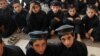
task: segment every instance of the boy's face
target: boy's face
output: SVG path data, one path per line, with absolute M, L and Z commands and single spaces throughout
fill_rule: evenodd
M 61 0 L 61 2 L 65 2 L 65 0 Z
M 74 8 L 70 8 L 68 11 L 68 12 L 70 16 L 74 16 L 76 13 L 76 9 Z
M 88 17 L 91 18 L 96 14 L 95 10 L 91 9 L 87 9 L 87 11 L 86 12 Z
M 3 43 L 0 43 L 0 56 L 4 55 L 3 54 L 4 43 L 3 45 Z
M 34 13 L 38 13 L 40 10 L 40 6 L 38 5 L 34 5 L 33 7 L 33 11 Z
M 13 8 L 15 12 L 20 13 L 22 9 L 22 5 L 18 3 L 14 4 L 13 3 Z
M 51 6 L 51 10 L 55 13 L 56 13 L 61 9 L 60 6 Z
M 1 0 L 3 1 L 0 1 L 0 9 L 5 9 L 7 6 L 7 2 L 5 0 Z
M 44 54 L 47 44 L 46 40 L 44 39 L 40 39 L 42 40 L 36 40 L 33 44 L 33 48 L 37 53 L 41 55 Z
M 68 48 L 69 48 L 73 45 L 74 39 L 75 38 L 71 35 L 73 34 L 67 33 L 65 35 L 61 36 L 61 42 Z

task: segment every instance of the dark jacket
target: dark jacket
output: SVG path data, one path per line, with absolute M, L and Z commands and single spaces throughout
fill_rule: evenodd
M 90 19 L 87 15 L 83 17 L 82 22 L 84 25 L 85 23 L 85 30 L 87 33 L 89 29 L 90 30 L 92 27 L 93 29 L 97 27 L 99 23 L 99 19 L 98 16 L 95 15 L 91 18 Z
M 74 26 L 74 31 L 75 33 L 79 33 L 82 34 L 83 30 L 82 32 L 83 25 L 81 24 L 81 20 L 78 14 L 77 13 L 73 16 L 70 16 L 68 12 L 67 14 L 65 14 L 63 21 L 64 24 L 66 24 Z M 72 21 L 67 18 L 72 18 L 74 20 Z M 76 19 L 79 18 L 79 20 Z
M 86 45 L 80 42 L 76 41 L 75 40 L 72 46 L 73 47 L 68 48 L 66 47 L 61 43 L 56 47 L 58 48 L 57 51 L 58 52 L 57 56 L 87 56 L 88 54 Z
M 47 15 L 47 16 L 49 20 L 49 24 L 52 30 L 53 29 L 54 30 L 55 29 L 62 25 L 63 23 L 62 24 L 63 16 L 64 16 L 63 12 L 60 11 L 56 13 L 52 12 L 54 11 L 49 11 Z M 59 23 L 56 19 L 55 21 L 55 17 L 59 19 L 60 19 Z
M 0 22 L 4 27 L 4 32 L 1 33 L 2 37 L 6 37 L 10 36 L 14 31 L 15 33 L 16 27 L 16 25 L 13 19 L 12 18 L 11 12 L 7 10 L 0 10 Z
M 48 22 L 49 24 L 48 19 L 45 12 L 41 11 L 40 10 L 37 14 L 33 13 L 30 15 L 29 13 L 26 18 L 27 24 L 27 26 L 25 30 L 26 33 L 33 31 L 38 30 L 44 31 L 48 29 Z
M 25 55 L 21 49 L 19 47 L 15 46 L 10 46 L 8 45 L 4 47 L 4 51 L 3 56 L 25 56 Z
M 37 54 L 33 48 L 29 48 L 26 53 L 26 56 L 56 56 L 55 53 L 56 55 L 55 48 L 53 45 L 47 45 L 46 49 L 43 55 L 39 55 L 38 52 Z
M 13 18 L 18 28 L 22 29 L 22 28 L 26 27 L 26 21 L 27 11 L 23 10 L 19 13 L 14 12 L 16 13 L 14 13 Z

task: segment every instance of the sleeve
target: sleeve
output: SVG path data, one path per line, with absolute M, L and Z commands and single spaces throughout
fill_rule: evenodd
M 88 52 L 87 47 L 84 43 L 82 43 L 80 48 L 79 51 L 80 55 L 78 56 L 88 56 Z
M 94 28 L 93 29 L 97 27 L 99 23 L 100 22 L 98 17 L 96 17 L 93 23 L 93 26 L 90 28 Z
M 46 13 L 44 11 L 43 16 L 43 20 L 44 18 L 42 30 L 48 30 L 49 28 L 49 19 L 47 17 Z
M 32 52 L 32 48 L 30 48 L 26 50 L 26 56 L 34 56 L 33 53 L 35 52 Z

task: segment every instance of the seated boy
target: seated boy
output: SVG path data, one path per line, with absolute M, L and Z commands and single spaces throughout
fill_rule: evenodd
M 48 12 L 47 16 L 50 22 L 49 26 L 50 24 L 50 34 L 53 35 L 55 34 L 55 31 L 54 30 L 61 25 L 62 25 L 62 23 L 63 15 L 64 15 L 62 11 L 61 10 L 61 3 L 58 1 L 52 1 L 50 6 L 51 10 Z
M 0 22 L 3 27 L 1 28 L 3 29 L 1 35 L 3 37 L 8 37 L 13 34 L 16 30 L 16 25 L 12 18 L 12 11 L 8 8 L 8 4 L 6 0 L 0 0 Z
M 16 24 L 19 31 L 20 33 L 26 26 L 26 19 L 27 11 L 26 11 L 23 9 L 21 4 L 19 3 L 21 2 L 13 1 L 12 7 L 13 7 L 14 14 L 13 17 L 14 21 Z
M 31 1 L 30 5 L 30 9 L 28 14 L 26 18 L 27 22 L 26 20 L 27 24 L 27 26 L 24 30 L 24 33 L 28 33 L 32 31 L 40 30 L 43 31 L 48 30 L 49 25 L 48 27 L 48 25 L 49 23 L 45 12 L 41 10 L 41 8 L 40 3 L 35 1 Z
M 74 31 L 73 33 L 74 26 L 68 25 L 63 25 L 61 26 L 54 31 L 57 31 L 58 33 L 59 38 L 61 42 L 62 43 L 58 43 L 60 44 L 55 48 L 59 48 L 57 49 L 58 55 L 56 56 L 87 56 L 88 55 L 87 48 L 85 44 L 76 40 L 75 41 Z
M 70 5 L 68 8 L 68 12 L 69 13 L 65 14 L 64 18 L 65 17 L 63 21 L 64 24 L 68 24 L 74 26 L 74 30 L 76 37 L 80 42 L 81 40 L 81 34 L 82 36 L 81 31 L 82 31 L 81 27 L 82 27 L 81 23 L 81 19 L 78 13 L 77 12 L 77 11 L 74 5 Z
M 29 43 L 30 47 L 28 48 L 26 52 L 26 56 L 56 56 L 55 53 L 55 49 L 53 45 L 52 44 L 48 44 L 47 41 L 47 33 L 49 32 L 41 31 L 32 31 L 34 32 L 30 32 L 29 34 L 31 38 L 30 42 Z
M 90 38 L 93 42 L 94 40 L 94 36 L 93 38 L 92 33 L 96 27 L 97 27 L 99 23 L 99 19 L 97 15 L 96 17 L 96 11 L 95 6 L 90 6 L 88 7 L 87 8 L 86 15 L 83 17 L 82 22 L 84 24 L 85 28 L 85 34 L 86 38 Z

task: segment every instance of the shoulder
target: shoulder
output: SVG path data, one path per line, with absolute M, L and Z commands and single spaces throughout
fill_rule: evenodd
M 9 56 L 11 55 L 12 56 L 12 55 L 15 56 L 25 56 L 25 55 L 21 49 L 20 47 L 16 46 L 11 46 L 7 45 L 5 48 L 5 53 L 6 51 Z M 12 53 L 14 54 L 11 54 Z
M 76 46 L 80 49 L 87 49 L 86 45 L 83 43 L 78 41 L 74 41 L 76 42 Z

